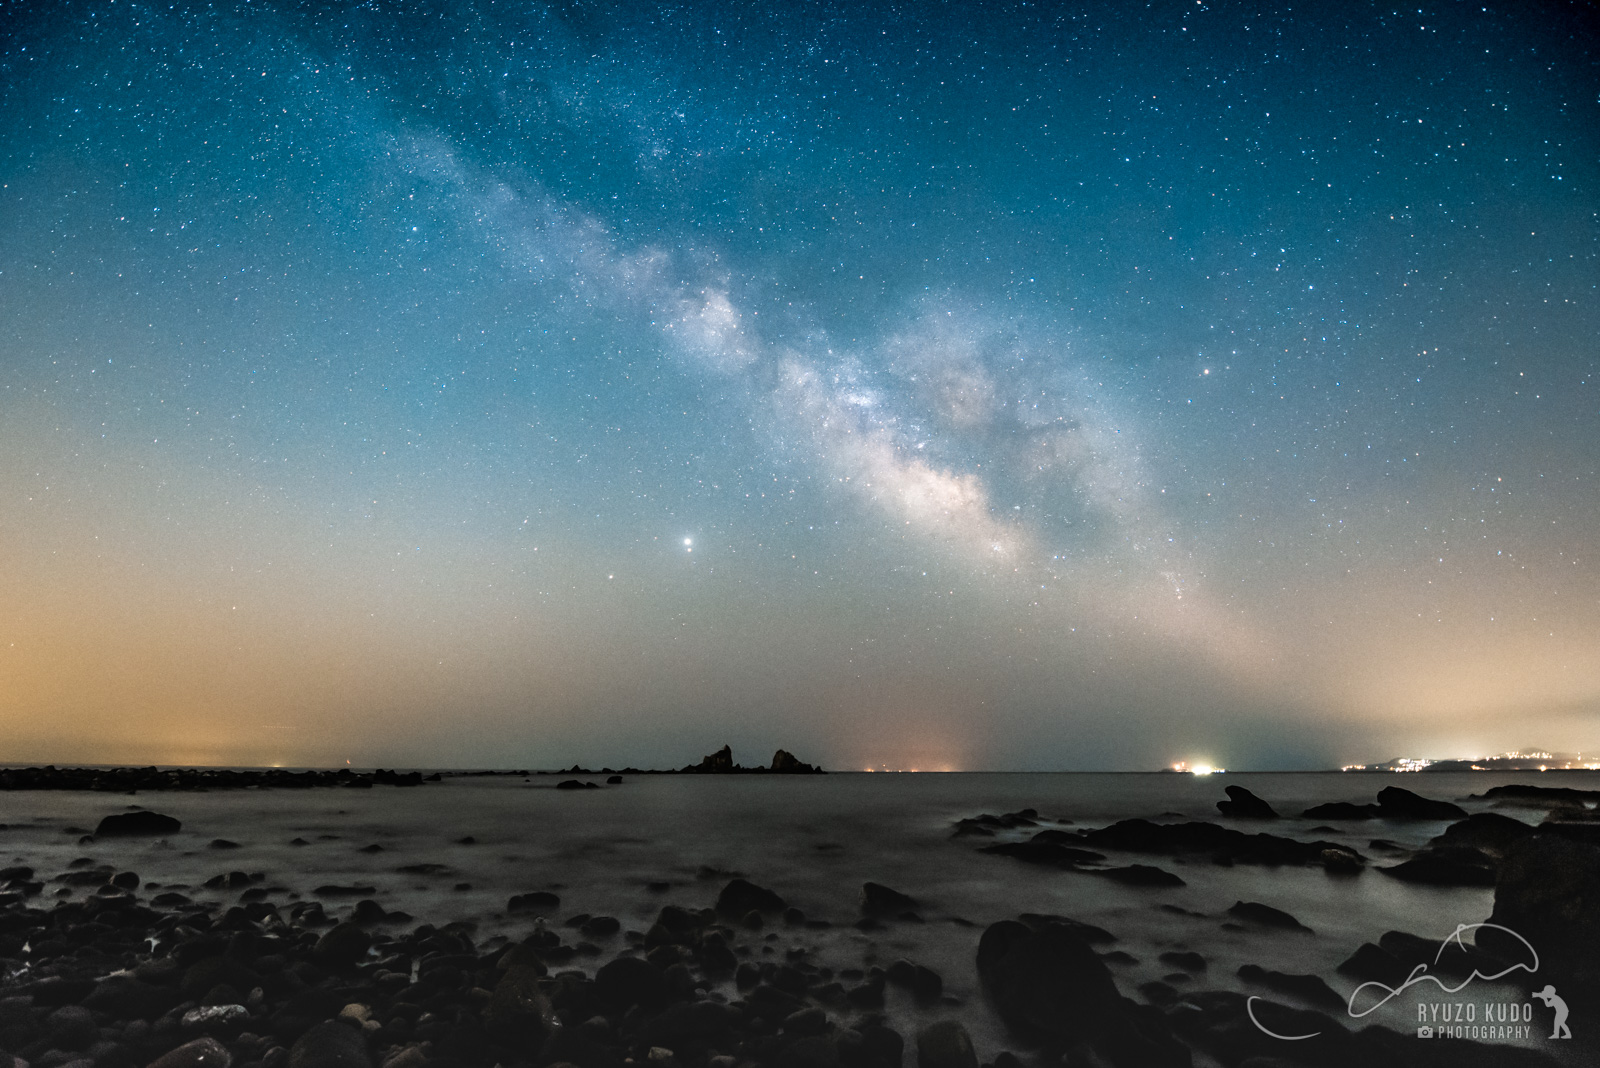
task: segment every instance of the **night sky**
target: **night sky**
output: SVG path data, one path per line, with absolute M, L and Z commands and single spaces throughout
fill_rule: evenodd
M 0 3 L 0 760 L 435 766 L 682 765 L 729 741 L 742 763 L 764 763 L 778 745 L 833 768 L 1152 769 L 1183 758 L 1236 768 L 1294 768 L 1529 747 L 1600 751 L 1600 22 L 1589 5 L 727 3 Z

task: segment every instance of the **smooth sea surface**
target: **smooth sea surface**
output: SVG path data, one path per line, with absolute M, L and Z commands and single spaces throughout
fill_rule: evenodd
M 1490 807 L 1468 796 L 1511 781 L 1600 790 L 1600 773 L 1319 773 L 1245 774 L 836 773 L 825 776 L 630 776 L 620 785 L 578 792 L 553 788 L 569 775 L 456 777 L 414 788 L 108 793 L 25 791 L 0 793 L 0 857 L 32 865 L 47 881 L 81 856 L 138 872 L 146 883 L 231 905 L 239 893 L 202 890 L 204 879 L 228 871 L 260 872 L 279 905 L 310 896 L 320 884 L 370 884 L 383 907 L 412 914 L 412 924 L 470 920 L 480 945 L 499 937 L 520 938 L 542 921 L 572 943 L 581 937 L 561 924 L 574 914 L 615 915 L 626 930 L 645 931 L 664 904 L 709 907 L 733 873 L 776 891 L 825 929 L 775 924 L 739 935 L 754 960 L 779 959 L 796 950 L 835 970 L 909 959 L 941 973 L 947 1001 L 923 1006 L 890 987 L 890 1022 L 908 1033 L 924 1022 L 954 1015 L 970 1029 L 982 1061 L 1017 1045 L 982 997 L 975 972 L 975 948 L 985 925 L 1025 912 L 1055 913 L 1107 928 L 1136 962 L 1111 965 L 1121 992 L 1138 1000 L 1138 984 L 1175 974 L 1158 956 L 1168 950 L 1196 950 L 1209 961 L 1205 972 L 1173 986 L 1281 996 L 1244 984 L 1235 974 L 1241 963 L 1320 977 L 1344 997 L 1357 985 L 1334 970 L 1359 947 L 1393 929 L 1442 940 L 1459 924 L 1481 923 L 1492 911 L 1493 889 L 1433 888 L 1401 882 L 1374 869 L 1404 858 L 1368 847 L 1378 837 L 1413 850 L 1444 830 L 1445 821 L 1324 823 L 1297 817 L 1302 808 L 1329 801 L 1371 802 L 1380 788 L 1397 785 L 1477 811 Z M 1217 866 L 1207 859 L 1112 853 L 1107 864 L 1150 863 L 1182 876 L 1186 887 L 1128 888 L 1095 875 L 1044 868 L 977 851 L 985 844 L 1029 837 L 1037 827 L 988 838 L 951 836 L 956 819 L 1036 808 L 1041 827 L 1091 828 L 1129 817 L 1203 819 L 1249 831 L 1345 843 L 1369 858 L 1368 871 L 1342 878 L 1313 867 Z M 132 804 L 175 816 L 184 828 L 169 839 L 78 842 L 79 831 Z M 856 929 L 864 881 L 880 882 L 916 898 L 923 923 L 890 921 L 882 931 Z M 1243 899 L 1288 911 L 1315 933 L 1225 928 L 1227 908 Z M 1222 819 L 1214 806 L 1230 783 L 1245 786 L 1287 817 L 1270 823 Z M 1415 1031 L 1417 1003 L 1429 990 L 1414 988 L 1365 1018 L 1346 1022 Z M 533 890 L 557 892 L 562 906 L 544 920 L 506 911 L 509 896 Z M 1474 983 L 1472 997 L 1526 1002 L 1527 976 L 1520 985 Z M 570 966 L 593 970 L 627 944 L 625 934 L 600 940 L 603 956 L 576 958 Z M 1549 1015 L 1540 1007 L 1528 1046 L 1564 1053 L 1543 1038 Z M 445 865 L 437 875 L 404 874 L 396 869 L 413 864 Z M 1541 809 L 1498 808 L 1505 814 L 1537 824 Z M 325 899 L 330 915 L 348 912 L 350 900 Z M 215 838 L 237 842 L 238 849 L 213 848 Z

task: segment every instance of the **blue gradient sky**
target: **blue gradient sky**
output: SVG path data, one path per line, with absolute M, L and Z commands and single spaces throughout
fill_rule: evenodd
M 727 741 L 750 763 L 781 745 L 832 767 L 1148 768 L 1187 758 L 1238 767 L 1315 767 L 1414 752 L 1462 756 L 1528 745 L 1600 751 L 1600 24 L 1588 5 L 1242 6 L 1209 2 L 1126 5 L 60 3 L 6 6 L 0 36 L 0 758 L 11 760 L 430 765 L 682 764 Z

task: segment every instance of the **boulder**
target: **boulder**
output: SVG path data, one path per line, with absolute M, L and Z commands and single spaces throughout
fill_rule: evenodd
M 1002 1019 L 1022 1035 L 1064 1038 L 1097 1033 L 1108 1019 L 1121 1013 L 1121 1000 L 1110 972 L 1084 939 L 1063 924 L 1047 923 L 1036 931 L 1017 921 L 1001 921 L 984 930 L 977 950 L 977 967 L 982 984 Z
M 1473 814 L 1451 825 L 1428 844 L 1433 847 L 1470 847 L 1496 859 L 1503 857 L 1516 843 L 1535 833 L 1535 828 L 1519 820 L 1492 811 Z
M 820 769 L 810 764 L 799 761 L 794 755 L 782 749 L 778 749 L 775 753 L 770 766 L 770 770 L 775 773 L 802 774 L 810 774 L 817 773 Z
M 922 1029 L 916 1035 L 918 1068 L 978 1068 L 978 1061 L 971 1038 L 963 1025 L 954 1020 L 943 1020 Z
M 189 1042 L 165 1053 L 149 1064 L 147 1068 L 231 1068 L 232 1056 L 223 1045 L 213 1038 L 203 1037 Z
M 1378 815 L 1385 819 L 1412 820 L 1454 820 L 1464 818 L 1468 815 L 1465 810 L 1452 803 L 1423 797 L 1411 791 L 1391 786 L 1380 790 L 1377 796 L 1379 807 Z
M 860 898 L 861 913 L 866 916 L 895 915 L 917 908 L 917 902 L 907 895 L 879 883 L 865 882 L 862 887 Z
M 1229 800 L 1216 802 L 1216 806 L 1222 815 L 1234 818 L 1257 819 L 1275 819 L 1279 816 L 1270 805 L 1245 788 L 1237 785 L 1230 785 L 1225 788 Z
M 1600 846 L 1540 832 L 1513 844 L 1499 866 L 1491 922 L 1513 930 L 1533 945 L 1544 963 L 1540 971 L 1568 977 L 1594 992 L 1600 992 Z M 1512 961 L 1527 959 L 1527 950 L 1508 935 L 1486 927 L 1474 933 L 1477 944 Z
M 178 833 L 182 826 L 180 820 L 144 809 L 105 816 L 98 824 L 94 833 L 96 837 L 160 836 Z
M 1495 861 L 1479 849 L 1463 846 L 1424 849 L 1400 864 L 1378 869 L 1387 875 L 1404 881 L 1434 886 L 1495 886 Z
M 305 1032 L 291 1047 L 287 1064 L 289 1068 L 372 1068 L 363 1032 L 345 1024 L 329 1021 L 317 1024 Z
M 1330 802 L 1306 809 L 1301 813 L 1304 818 L 1318 820 L 1366 820 L 1376 817 L 1379 812 L 1379 806 L 1370 804 L 1363 805 L 1346 802 Z
M 1226 911 L 1231 916 L 1264 926 L 1311 933 L 1311 929 L 1302 924 L 1289 913 L 1258 902 L 1238 901 Z
M 776 893 L 741 878 L 734 878 L 726 885 L 719 895 L 715 908 L 717 913 L 729 917 L 741 918 L 750 912 L 765 913 L 782 912 L 786 906 L 784 899 Z
M 45 1037 L 56 1047 L 65 1050 L 83 1050 L 99 1039 L 99 1031 L 90 1010 L 78 1005 L 69 1005 L 56 1009 L 47 1016 L 44 1022 Z
M 652 1009 L 670 1000 L 672 989 L 663 970 L 645 960 L 634 957 L 618 957 L 600 968 L 595 977 L 595 990 L 602 1000 L 624 1009 L 636 1004 Z

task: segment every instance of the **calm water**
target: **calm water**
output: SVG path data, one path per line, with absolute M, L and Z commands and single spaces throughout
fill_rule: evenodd
M 1108 928 L 1139 963 L 1112 966 L 1124 994 L 1173 971 L 1156 959 L 1166 949 L 1195 949 L 1211 962 L 1197 986 L 1267 993 L 1242 985 L 1233 974 L 1242 963 L 1320 976 L 1343 995 L 1355 986 L 1333 970 L 1360 945 L 1396 928 L 1441 940 L 1458 923 L 1484 921 L 1492 910 L 1492 890 L 1414 887 L 1372 871 L 1353 878 L 1332 878 L 1319 869 L 1232 867 L 1129 855 L 1111 861 L 1153 863 L 1182 875 L 1187 887 L 1132 890 L 1091 875 L 1046 870 L 976 851 L 990 840 L 951 837 L 951 823 L 962 817 L 1035 807 L 1042 818 L 1090 828 L 1128 817 L 1173 813 L 1225 823 L 1213 807 L 1228 783 L 1242 784 L 1286 814 L 1329 800 L 1370 801 L 1381 787 L 1399 785 L 1480 811 L 1466 796 L 1505 782 L 1541 781 L 1536 774 L 1232 774 L 1207 778 L 1165 774 L 846 774 L 817 777 L 634 776 L 621 786 L 592 791 L 556 791 L 558 777 L 453 779 L 415 789 L 270 791 L 121 795 L 41 792 L 0 793 L 0 850 L 49 877 L 81 855 L 135 870 L 148 882 L 191 885 L 227 870 L 264 871 L 282 902 L 327 882 L 373 884 L 383 905 L 431 922 L 473 920 L 480 944 L 496 936 L 521 937 L 537 921 L 504 912 L 509 895 L 541 888 L 559 893 L 563 905 L 551 922 L 579 913 L 616 915 L 627 929 L 644 930 L 663 904 L 712 905 L 729 871 L 776 890 L 810 917 L 835 921 L 827 931 L 779 927 L 747 936 L 756 957 L 804 946 L 815 962 L 838 968 L 910 959 L 938 970 L 954 1003 L 922 1008 L 891 993 L 890 1014 L 903 1029 L 942 1015 L 963 1018 L 986 1061 L 1009 1042 L 979 994 L 973 960 L 981 926 L 1027 911 L 1059 913 Z M 1442 830 L 1444 823 L 1348 823 L 1344 834 L 1310 833 L 1316 822 L 1291 817 L 1271 825 L 1237 823 L 1243 829 L 1344 842 L 1386 865 L 1367 845 L 1379 836 L 1414 849 Z M 67 827 L 92 828 L 101 816 L 135 803 L 182 819 L 184 831 L 166 842 L 78 844 Z M 897 923 L 869 934 L 853 929 L 860 885 L 871 879 L 918 898 L 926 924 Z M 1299 936 L 1222 929 L 1225 909 L 1241 898 L 1288 910 L 1316 933 Z M 1415 996 L 1358 1022 L 1413 1029 Z M 1600 790 L 1600 773 L 1565 773 L 1544 783 Z M 449 866 L 439 876 L 404 875 L 396 868 L 425 861 Z M 195 890 L 190 895 L 231 903 L 235 895 Z M 1505 813 L 1537 823 L 1539 811 L 1503 809 Z M 1203 914 L 1203 918 L 1164 912 L 1165 903 Z M 241 844 L 226 851 L 207 847 L 217 837 Z M 1506 987 L 1503 996 L 1525 1001 L 1525 993 Z M 1475 983 L 1480 1000 L 1496 991 Z M 1532 1045 L 1547 1048 L 1537 1027 Z

